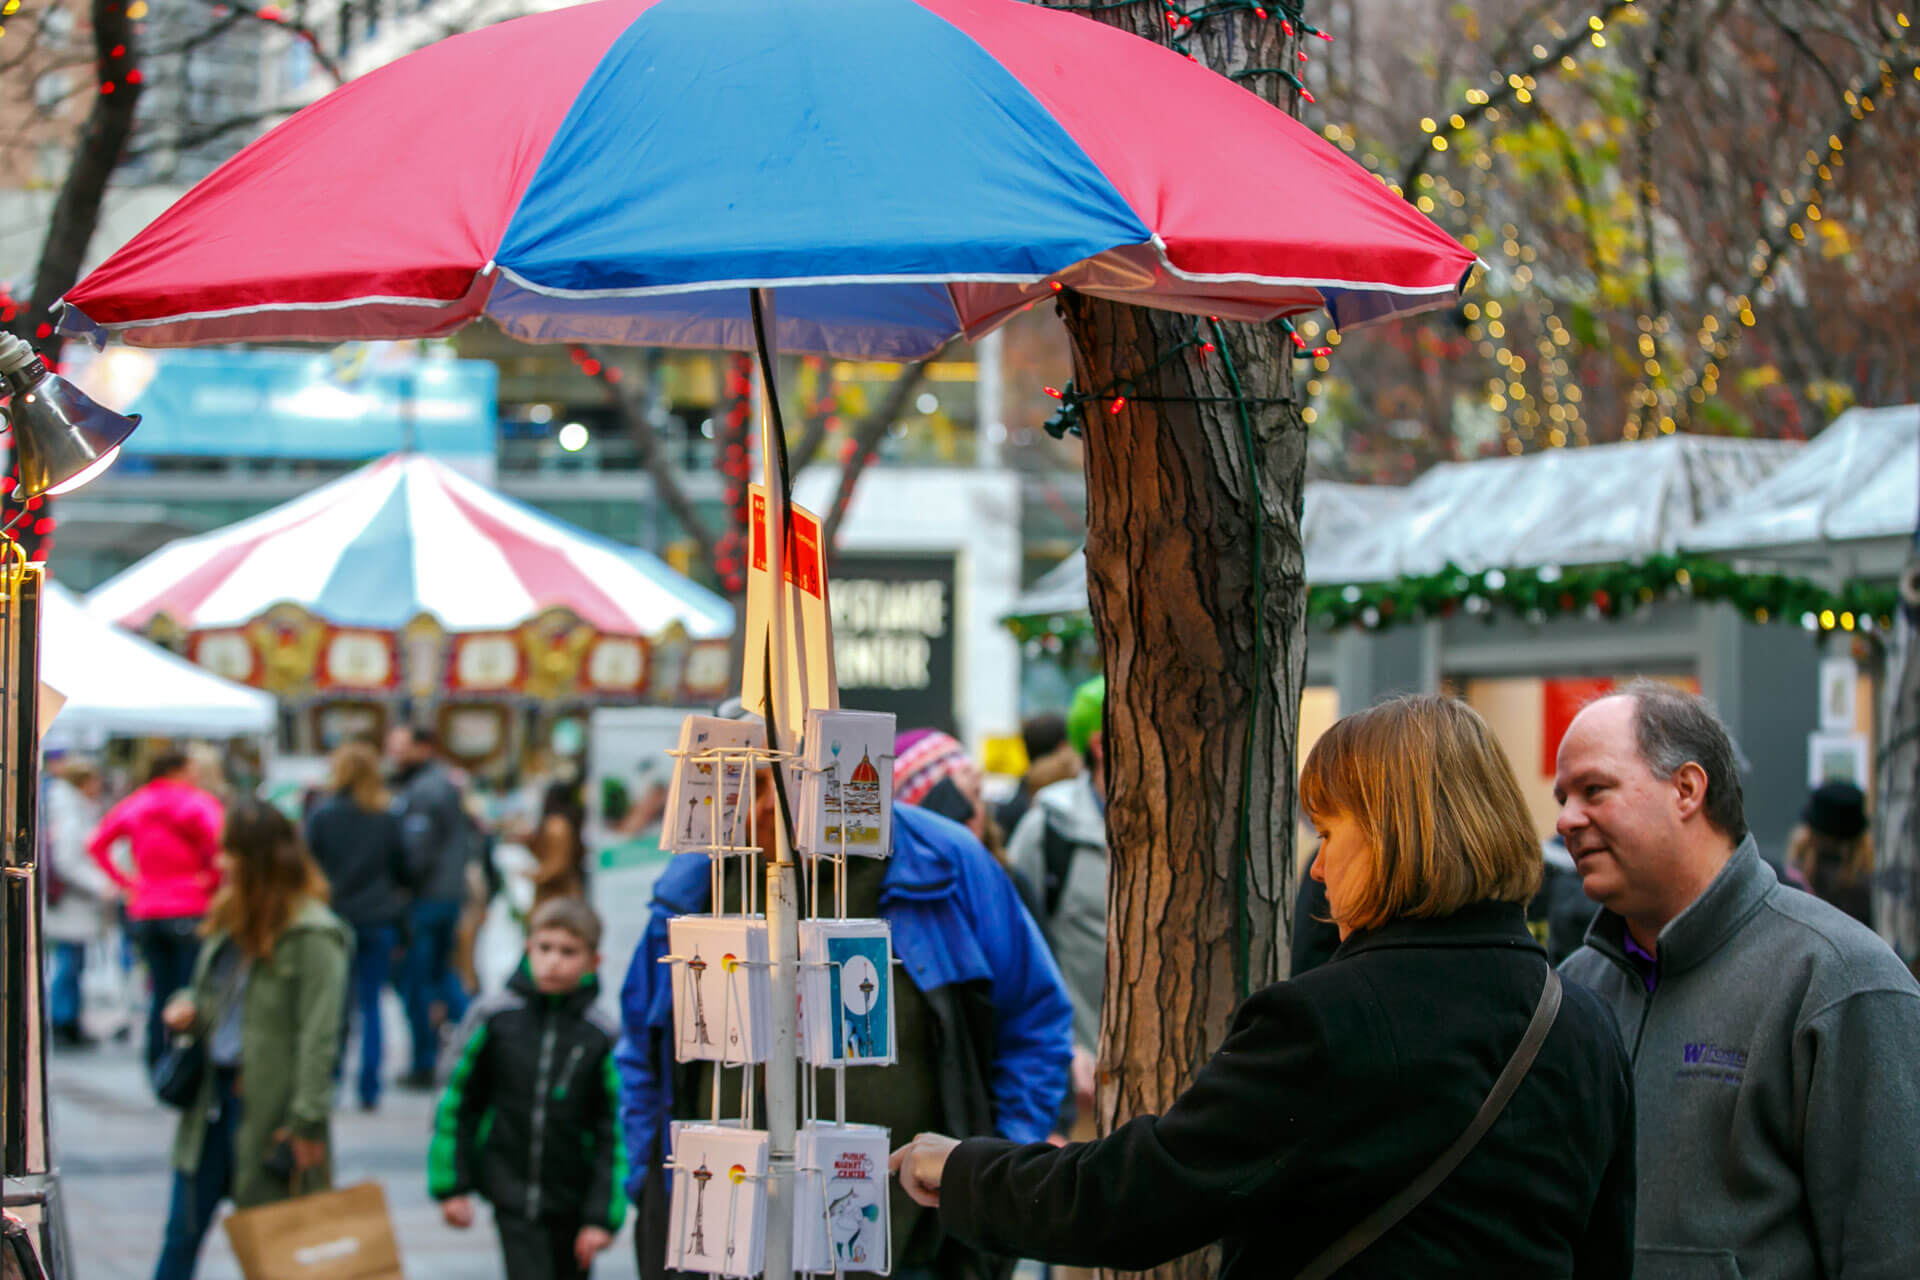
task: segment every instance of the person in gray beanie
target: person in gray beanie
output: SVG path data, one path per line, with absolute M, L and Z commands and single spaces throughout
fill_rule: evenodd
M 1582 948 L 1561 966 L 1564 977 L 1592 989 L 1612 1008 L 1632 1059 L 1636 1100 L 1638 1201 L 1634 1274 L 1637 1280 L 1894 1280 L 1920 1276 L 1920 985 L 1879 937 L 1817 896 L 1784 888 L 1748 834 L 1733 749 L 1724 727 L 1702 698 L 1643 681 L 1590 705 L 1573 721 L 1559 749 L 1555 782 L 1561 833 L 1589 896 L 1603 905 Z

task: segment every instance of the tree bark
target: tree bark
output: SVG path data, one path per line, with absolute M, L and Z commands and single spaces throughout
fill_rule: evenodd
M 104 191 L 132 136 L 141 84 L 134 23 L 117 0 L 93 0 L 90 11 L 95 51 L 95 94 L 49 222 L 31 296 L 13 324 L 14 333 L 35 343 L 49 362 L 57 360 L 62 343 L 52 325 L 53 306 L 76 281 L 98 223 Z M 50 536 L 39 531 L 53 528 L 53 502 L 45 497 L 32 519 L 18 519 L 12 533 L 29 559 L 44 560 L 51 547 Z M 13 523 L 21 510 L 11 487 L 0 501 L 0 520 Z M 5 470 L 11 476 L 18 471 L 9 446 Z
M 1920 647 L 1916 613 L 1920 611 L 1920 540 L 1911 548 L 1902 583 L 1903 604 L 1895 619 L 1886 652 L 1884 705 L 1876 764 L 1875 858 L 1873 917 L 1878 931 L 1906 964 L 1920 975 Z
M 1108 954 L 1096 1106 L 1099 1130 L 1106 1134 L 1132 1116 L 1165 1111 L 1219 1046 L 1243 994 L 1285 976 L 1295 864 L 1293 830 L 1297 718 L 1305 671 L 1305 581 L 1300 524 L 1307 435 L 1293 398 L 1292 349 L 1279 325 L 1217 327 L 1192 317 L 1135 308 L 1066 292 L 1059 305 L 1074 347 L 1077 387 L 1098 397 L 1084 412 L 1090 606 L 1107 678 L 1105 745 L 1109 855 Z M 1292 85 L 1266 68 L 1294 67 L 1296 39 L 1246 10 L 1206 17 L 1185 39 L 1186 51 L 1280 105 L 1291 106 Z M 1142 4 L 1099 13 L 1098 17 L 1164 43 L 1169 32 L 1162 5 Z M 1196 1280 L 1218 1269 L 1215 1249 L 1155 1269 L 1158 1280 Z
M 95 95 L 49 223 L 31 299 L 16 331 L 45 345 L 40 329 L 50 324 L 53 305 L 74 284 L 98 223 L 104 191 L 131 138 L 141 87 L 138 70 L 135 29 L 122 4 L 109 0 L 94 0 L 89 9 L 96 55 L 94 72 L 98 80 Z M 48 354 L 57 353 L 57 340 Z M 100 91 L 110 83 L 113 92 Z
M 1243 429 L 1221 356 L 1189 351 L 1134 388 L 1118 415 L 1094 405 L 1085 426 L 1090 604 L 1108 678 L 1105 731 L 1110 861 L 1107 973 L 1097 1101 L 1100 1132 L 1107 1133 L 1132 1116 L 1165 1111 L 1219 1045 L 1241 994 L 1285 976 L 1294 860 L 1294 753 L 1305 662 L 1304 556 L 1300 528 L 1306 437 L 1291 394 L 1289 350 L 1273 328 L 1235 327 L 1225 333 L 1250 420 Z M 1097 388 L 1152 364 L 1190 332 L 1192 320 L 1071 296 L 1062 302 L 1081 380 Z M 1214 1263 L 1203 1255 L 1156 1270 L 1165 1280 L 1211 1275 Z M 1261 613 L 1254 608 L 1254 503 L 1261 514 Z M 1240 841 L 1243 791 L 1250 802 L 1245 858 Z M 1243 947 L 1249 972 L 1238 975 Z

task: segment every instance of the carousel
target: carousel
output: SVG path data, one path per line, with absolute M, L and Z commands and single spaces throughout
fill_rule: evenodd
M 510 499 L 426 455 L 388 456 L 280 507 L 218 531 L 170 543 L 91 592 L 88 608 L 231 680 L 269 692 L 281 702 L 281 746 L 299 754 L 324 751 L 347 738 L 378 735 L 402 720 L 435 726 L 448 753 L 473 769 L 515 764 L 530 747 L 569 737 L 594 706 L 712 702 L 727 690 L 733 611 L 727 602 L 646 552 L 599 537 Z

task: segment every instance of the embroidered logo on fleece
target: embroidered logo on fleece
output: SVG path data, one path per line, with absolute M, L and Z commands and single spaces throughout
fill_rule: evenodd
M 1682 1067 L 1675 1073 L 1678 1080 L 1702 1080 L 1737 1085 L 1743 1083 L 1747 1057 L 1746 1050 L 1717 1045 L 1710 1042 L 1689 1042 L 1682 1047 Z

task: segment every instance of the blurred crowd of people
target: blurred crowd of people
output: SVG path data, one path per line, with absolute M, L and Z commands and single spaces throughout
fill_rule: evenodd
M 89 964 L 118 974 L 118 1036 L 136 1036 L 159 1097 L 181 1108 L 169 1219 L 155 1280 L 188 1277 L 220 1202 L 247 1208 L 327 1184 L 332 1164 L 329 1118 L 343 1090 L 374 1111 L 388 1083 L 382 998 L 395 991 L 408 1037 L 399 1087 L 444 1090 L 428 1157 L 429 1185 L 451 1227 L 474 1224 L 474 1198 L 489 1200 L 511 1276 L 583 1276 L 633 1207 L 640 1274 L 665 1277 L 667 1127 L 705 1114 L 717 1094 L 711 1065 L 676 1061 L 665 934 L 672 916 L 740 906 L 740 868 L 713 877 L 702 854 L 666 860 L 653 883 L 649 917 L 632 956 L 609 956 L 605 983 L 619 985 L 618 1022 L 600 1013 L 602 920 L 593 910 L 588 808 L 577 780 L 543 779 L 517 814 L 493 807 L 423 728 L 400 725 L 383 742 L 349 741 L 332 752 L 327 777 L 286 814 L 228 783 L 219 754 L 201 746 L 152 752 L 139 785 L 111 803 L 100 765 L 75 753 L 51 756 L 44 774 L 50 1017 L 56 1047 L 86 1049 L 113 1018 L 82 1015 Z M 904 730 L 895 741 L 893 857 L 852 860 L 834 893 L 852 916 L 888 919 L 898 957 L 896 1066 L 850 1072 L 846 1119 L 893 1131 L 1060 1146 L 1090 1141 L 1107 950 L 1105 682 L 1095 679 L 1024 724 L 1025 772 L 996 804 L 983 771 L 954 737 L 930 727 Z M 1777 857 L 1751 852 L 1769 877 L 1867 923 L 1873 860 L 1864 797 L 1850 784 L 1817 788 Z M 983 1280 L 1000 1274 L 991 1229 L 943 1220 L 936 1180 L 951 1146 L 919 1154 L 918 1193 L 892 1203 L 893 1274 L 907 1280 Z M 1594 878 L 1556 833 L 1524 895 L 1526 931 L 1556 965 L 1592 942 Z M 1304 857 L 1292 948 L 1296 976 L 1345 954 L 1340 896 L 1323 849 Z M 665 778 L 643 769 L 632 795 L 604 795 L 596 832 L 621 840 L 658 828 Z M 504 905 L 526 941 L 516 968 L 481 982 L 474 950 L 483 919 Z M 756 828 L 770 845 L 776 790 L 766 770 L 756 784 Z M 551 1053 L 528 1051 L 547 1037 L 563 1047 L 559 1081 Z M 538 1133 L 570 1133 L 564 1146 L 541 1147 Z

